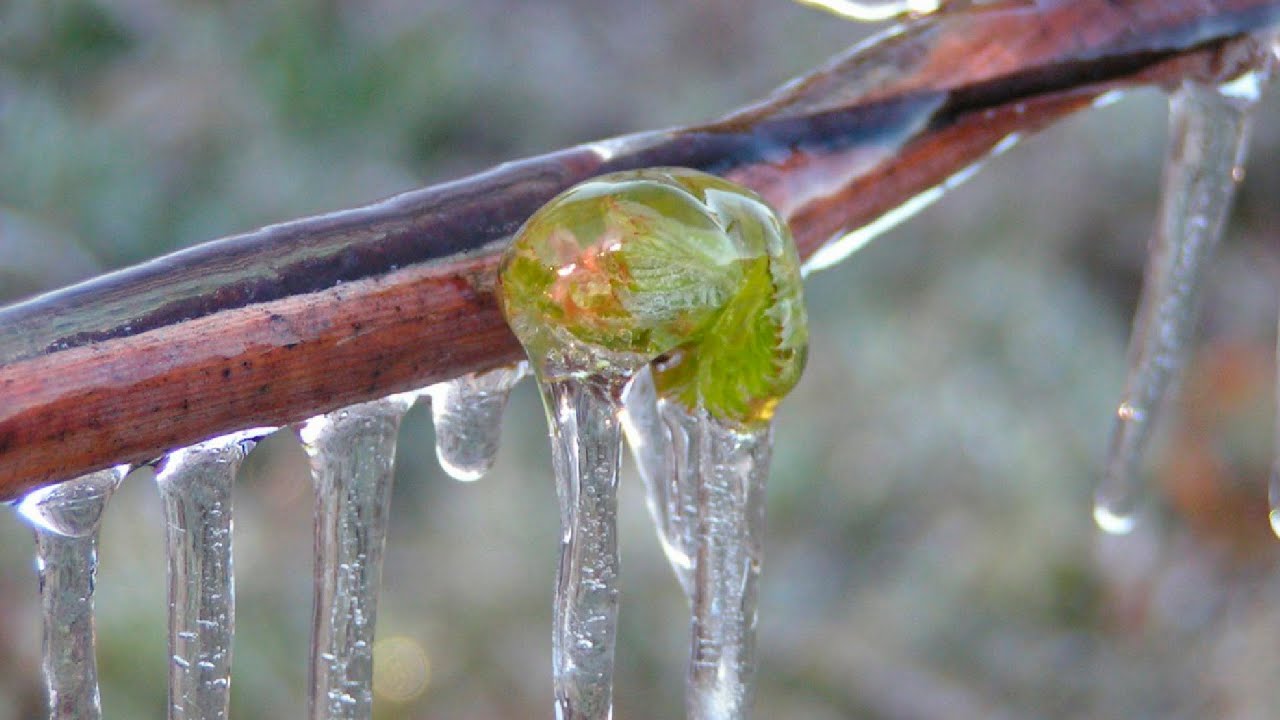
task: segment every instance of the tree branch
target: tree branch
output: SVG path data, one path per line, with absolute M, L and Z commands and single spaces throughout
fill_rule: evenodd
M 202 245 L 0 310 L 0 499 L 116 463 L 148 461 L 169 450 L 238 428 L 283 425 L 340 407 L 515 361 L 522 354 L 498 312 L 494 294 L 496 264 L 506 241 L 530 213 L 562 189 L 601 172 L 672 164 L 713 171 L 757 190 L 788 219 L 804 257 L 852 230 L 861 228 L 983 159 L 1014 134 L 1023 135 L 1090 106 L 1104 94 L 1134 86 L 1175 84 L 1183 78 L 1227 79 L 1242 71 L 1260 49 L 1242 35 L 1280 21 L 1280 0 L 1042 0 L 1037 4 L 1010 2 L 908 23 L 714 124 L 616 138 L 503 165 L 476 176 L 404 194 L 369 206 L 286 223 Z

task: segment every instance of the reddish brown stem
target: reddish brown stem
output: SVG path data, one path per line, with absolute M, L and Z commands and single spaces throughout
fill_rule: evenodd
M 528 214 L 564 187 L 601 172 L 656 165 L 682 165 L 717 172 L 758 190 L 788 218 L 804 257 L 834 238 L 873 220 L 983 158 L 1013 133 L 1029 133 L 1090 105 L 1103 93 L 1138 85 L 1174 83 L 1185 77 L 1226 78 L 1238 73 L 1255 48 L 1238 37 L 1280 20 L 1280 0 L 1013 0 L 1009 4 L 919 21 L 838 59 L 760 102 L 711 125 L 634 136 L 504 165 L 481 175 L 407 194 L 364 208 L 288 223 L 207 244 L 0 310 L 0 498 L 13 498 L 34 487 L 121 462 L 145 462 L 169 450 L 235 429 L 286 424 L 329 410 L 517 360 L 521 353 L 498 312 L 494 293 L 496 263 L 505 242 Z

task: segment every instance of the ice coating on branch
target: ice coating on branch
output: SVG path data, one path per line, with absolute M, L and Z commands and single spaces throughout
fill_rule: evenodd
M 1141 462 L 1154 421 L 1169 396 L 1185 361 L 1193 339 L 1198 299 L 1212 254 L 1222 236 L 1235 189 L 1240 177 L 1251 112 L 1259 99 L 1266 72 L 1258 70 L 1216 87 L 1187 79 L 1170 96 L 1170 141 L 1159 210 L 1129 348 L 1128 375 L 1105 462 L 1103 476 L 1095 494 L 1094 517 L 1101 530 L 1122 535 L 1132 529 L 1141 494 Z
M 93 592 L 96 580 L 98 532 L 105 507 L 129 469 L 125 466 L 117 466 L 33 491 L 17 503 L 18 512 L 35 530 L 43 626 L 42 651 L 42 668 L 48 694 L 48 717 L 52 720 L 96 720 L 102 716 L 95 656 L 95 630 Z
M 169 703 L 167 717 L 171 720 L 209 720 L 226 718 L 229 712 L 232 646 L 235 623 L 234 583 L 232 563 L 232 488 L 239 466 L 259 438 L 272 432 L 268 429 L 258 429 L 217 438 L 168 454 L 155 472 L 165 519 L 165 542 L 168 565 L 169 631 Z
M 944 4 L 946 0 L 795 0 L 799 3 L 823 10 L 847 19 L 863 22 L 874 22 L 888 20 L 908 15 L 925 15 L 938 11 Z
M 799 378 L 808 344 L 798 256 L 784 224 L 756 195 L 727 181 L 691 170 L 668 168 L 605 175 L 572 188 L 536 212 L 519 232 L 500 268 L 502 310 L 527 352 L 544 398 L 552 441 L 563 530 L 555 598 L 554 672 L 558 718 L 610 718 L 617 601 L 616 490 L 623 416 L 646 481 L 659 533 L 694 609 L 688 707 L 694 718 L 742 718 L 748 715 L 752 677 L 761 493 L 737 492 L 744 482 L 761 487 L 767 472 L 769 426 L 778 402 Z M 713 449 L 716 439 L 731 436 L 752 450 Z
M 460 481 L 476 481 L 491 469 L 499 448 L 502 417 L 511 389 L 529 372 L 526 362 L 481 373 L 472 373 L 428 388 L 436 437 L 436 453 L 442 468 L 451 476 Z
M 397 434 L 401 420 L 417 396 L 407 393 L 343 409 L 307 420 L 298 431 L 309 460 L 315 491 L 315 593 L 311 647 L 309 717 L 315 720 L 367 720 L 372 717 L 372 657 L 377 605 L 390 504 Z

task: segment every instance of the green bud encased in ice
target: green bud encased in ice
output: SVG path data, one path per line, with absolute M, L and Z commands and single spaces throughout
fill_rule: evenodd
M 653 361 L 658 395 L 693 408 L 701 405 L 716 417 L 745 427 L 769 420 L 778 401 L 796 384 L 806 359 L 807 329 L 798 256 L 786 226 L 757 194 L 720 178 L 688 169 L 664 168 L 608 174 L 579 184 L 550 201 L 525 222 L 504 258 L 499 273 L 503 311 L 538 372 L 545 375 L 631 374 Z

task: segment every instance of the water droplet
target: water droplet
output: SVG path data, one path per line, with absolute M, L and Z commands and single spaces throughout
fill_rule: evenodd
M 1098 528 L 1112 535 L 1127 535 L 1136 527 L 1136 518 L 1132 510 L 1122 511 L 1113 508 L 1104 502 L 1096 501 L 1094 508 L 1093 517 Z

